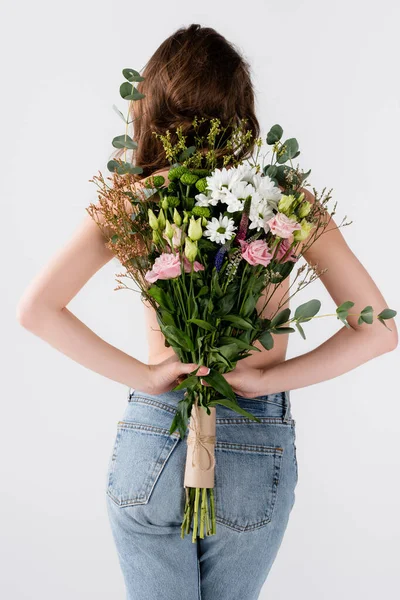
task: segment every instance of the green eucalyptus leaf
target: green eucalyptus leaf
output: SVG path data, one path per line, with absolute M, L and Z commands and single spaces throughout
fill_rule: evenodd
M 299 322 L 305 322 L 310 320 L 317 314 L 320 309 L 321 305 L 320 301 L 316 299 L 313 299 L 297 307 L 294 315 L 294 319 Z
M 281 126 L 278 124 L 274 124 L 271 128 L 267 135 L 266 140 L 266 141 L 268 145 L 272 145 L 279 141 L 281 138 L 283 134 L 283 130 Z
M 304 331 L 302 327 L 299 322 L 296 322 L 295 325 L 299 332 L 303 338 L 304 339 L 306 339 L 306 336 Z
M 271 329 L 271 333 L 278 334 L 285 334 L 295 332 L 295 329 L 292 327 L 278 327 L 280 328 L 275 328 Z
M 127 173 L 136 174 L 141 174 L 143 171 L 142 167 L 137 166 L 133 166 L 131 163 L 125 162 L 120 163 L 113 159 L 107 163 L 107 167 L 110 172 L 114 172 L 116 168 L 118 174 L 123 174 Z
M 116 137 L 112 140 L 112 144 L 115 148 L 119 148 L 136 149 L 137 147 L 137 143 L 133 141 L 131 137 L 127 135 L 121 135 Z
M 359 317 L 358 322 L 360 325 L 363 321 L 364 322 L 368 324 L 372 324 L 373 322 L 373 310 L 372 306 L 366 306 L 361 312 Z
M 377 316 L 378 318 L 383 319 L 390 319 L 395 317 L 397 313 L 398 312 L 394 310 L 389 308 L 385 308 L 387 309 L 383 309 Z
M 123 75 L 128 81 L 133 82 L 139 82 L 144 80 L 145 78 L 139 74 L 139 72 L 133 69 L 128 68 L 124 68 L 122 72 Z
M 274 341 L 273 337 L 269 331 L 264 331 L 258 339 L 265 349 L 270 350 L 272 349 L 274 345 Z

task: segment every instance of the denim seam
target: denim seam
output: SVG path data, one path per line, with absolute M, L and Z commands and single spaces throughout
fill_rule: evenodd
M 230 442 L 218 441 L 217 439 L 216 444 L 216 448 L 226 449 L 233 450 L 244 450 L 249 452 L 253 452 L 269 454 L 283 454 L 283 447 L 264 446 L 258 445 L 242 444 Z
M 140 396 L 132 396 L 130 400 L 128 401 L 131 403 L 136 402 L 136 401 L 140 403 L 153 405 L 160 408 L 165 410 L 174 414 L 176 413 L 176 407 L 173 406 L 169 404 L 161 402 L 161 401 L 151 399 Z
M 145 430 L 156 433 L 156 434 L 165 435 L 169 437 L 179 438 L 180 437 L 178 433 L 170 433 L 169 430 L 159 427 L 148 424 L 144 424 L 131 421 L 120 420 L 117 424 L 118 429 L 136 429 Z
M 241 424 L 243 423 L 256 425 L 258 423 L 253 420 L 245 417 L 241 418 L 228 418 L 216 417 L 216 423 L 225 424 Z M 261 422 L 266 423 L 270 423 L 282 425 L 286 426 L 294 423 L 293 419 L 289 420 L 284 420 L 283 418 L 275 417 L 257 417 Z

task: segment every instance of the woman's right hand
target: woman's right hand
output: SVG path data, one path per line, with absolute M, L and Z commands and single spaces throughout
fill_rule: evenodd
M 169 357 L 161 363 L 155 364 L 147 365 L 148 371 L 147 381 L 140 386 L 140 390 L 149 394 L 156 395 L 170 391 L 180 383 L 190 373 L 200 366 L 195 363 L 182 363 L 176 354 Z M 209 368 L 205 366 L 201 366 L 195 374 L 200 377 L 205 376 L 209 373 Z

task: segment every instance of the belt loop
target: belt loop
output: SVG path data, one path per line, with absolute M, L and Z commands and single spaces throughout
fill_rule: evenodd
M 290 422 L 291 420 L 291 407 L 290 396 L 290 392 L 291 391 L 287 390 L 283 392 L 284 396 L 284 404 L 285 410 L 283 420 L 285 422 Z

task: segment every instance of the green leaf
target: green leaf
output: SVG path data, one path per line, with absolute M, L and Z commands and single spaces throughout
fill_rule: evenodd
M 120 89 L 120 96 L 126 100 L 132 100 L 134 101 L 139 100 L 145 97 L 145 95 L 139 92 L 138 91 L 132 84 L 128 82 L 125 82 L 121 84 Z
M 280 165 L 290 159 L 293 159 L 299 149 L 298 141 L 294 138 L 289 138 L 283 144 L 285 148 L 283 153 L 277 156 L 277 161 Z
M 305 333 L 302 327 L 299 322 L 296 322 L 295 325 L 297 328 L 299 332 L 303 338 L 304 339 L 306 339 Z
M 170 391 L 176 391 L 187 388 L 191 388 L 195 387 L 195 385 L 199 383 L 199 377 L 196 375 L 190 375 L 179 384 Z M 199 369 L 196 369 L 196 373 L 197 371 Z
M 116 137 L 112 140 L 112 144 L 115 148 L 119 148 L 136 149 L 138 144 L 134 141 L 132 139 L 129 135 L 121 135 Z
M 278 263 L 272 260 L 268 267 L 270 274 L 270 279 L 271 283 L 280 283 L 287 278 L 290 274 L 294 267 L 295 263 L 294 261 L 288 261 L 284 263 Z M 279 275 L 275 275 L 276 272 Z
M 114 234 L 111 238 L 112 243 L 116 243 L 116 242 L 119 238 L 120 237 L 116 234 Z
M 208 406 L 215 406 L 216 404 L 220 404 L 252 420 L 257 422 L 261 422 L 260 419 L 250 413 L 242 408 L 237 402 L 233 402 L 227 399 L 218 398 L 208 403 Z
M 274 344 L 274 340 L 270 332 L 268 331 L 264 331 L 258 339 L 265 349 L 270 350 L 273 348 Z
M 295 329 L 292 327 L 278 327 L 280 328 L 275 328 L 271 329 L 271 333 L 278 334 L 285 334 L 293 332 L 295 332 Z
M 388 326 L 385 322 L 381 317 L 377 316 L 378 321 L 384 325 L 389 331 L 392 331 L 392 329 L 388 327 Z
M 336 312 L 346 312 L 351 308 L 354 306 L 354 302 L 350 301 L 346 301 L 337 307 Z
M 266 141 L 268 145 L 272 145 L 276 143 L 276 142 L 280 140 L 283 134 L 283 130 L 281 126 L 278 124 L 274 124 L 271 128 L 267 135 L 266 140 Z
M 257 302 L 257 298 L 252 294 L 250 294 L 246 299 L 240 312 L 241 316 L 247 317 L 251 315 L 255 308 Z
M 155 284 L 152 284 L 150 288 L 148 289 L 146 293 L 157 301 L 160 306 L 167 310 L 171 312 L 175 312 L 175 308 L 173 303 L 169 295 L 165 293 L 162 289 Z
M 361 312 L 358 320 L 358 324 L 360 324 L 364 322 L 368 324 L 372 324 L 373 322 L 373 310 L 372 306 L 366 306 Z
M 116 169 L 118 174 L 124 174 L 128 173 L 135 174 L 140 174 L 143 172 L 143 168 L 138 166 L 132 166 L 132 163 L 124 162 L 120 163 L 115 160 L 110 160 L 107 164 L 107 168 L 110 172 L 114 172 Z
M 321 302 L 317 299 L 313 299 L 297 307 L 295 312 L 294 319 L 299 322 L 305 322 L 311 320 L 319 311 L 321 306 Z
M 270 323 L 271 328 L 274 328 L 287 322 L 289 319 L 291 312 L 290 308 L 286 308 L 281 311 L 271 320 L 271 325 Z
M 192 352 L 194 351 L 194 345 L 192 341 L 188 335 L 176 327 L 171 325 L 166 325 L 168 326 L 163 327 L 163 332 L 164 334 L 170 342 L 173 341 L 182 348 L 187 351 Z
M 202 286 L 196 296 L 196 297 L 200 297 L 203 296 L 208 293 L 209 289 L 208 286 Z
M 112 107 L 114 110 L 126 124 L 127 120 L 124 116 L 122 112 L 117 108 L 115 104 L 113 104 Z
M 229 316 L 229 314 L 222 317 L 222 320 L 226 321 L 231 322 L 239 328 L 249 330 L 254 328 L 251 322 L 248 321 L 243 318 L 236 315 L 230 314 Z
M 123 75 L 128 81 L 133 82 L 139 82 L 144 80 L 145 78 L 140 75 L 138 71 L 129 68 L 125 68 L 122 72 Z
M 203 329 L 210 331 L 214 331 L 217 329 L 213 325 L 204 320 L 195 318 L 190 318 L 192 319 L 188 319 L 189 324 L 190 323 L 193 323 L 197 325 Z
M 215 370 L 211 368 L 209 373 L 207 376 L 203 376 L 203 379 L 215 389 L 225 397 L 230 398 L 232 401 L 236 402 L 236 397 L 231 386 L 222 375 Z
M 222 336 L 219 340 L 221 344 L 228 344 L 235 343 L 238 347 L 240 349 L 249 350 L 253 351 L 253 350 L 261 352 L 261 350 L 257 347 L 249 344 L 245 342 L 238 338 L 229 336 Z
M 236 294 L 230 293 L 232 294 L 227 294 L 216 300 L 215 305 L 215 309 L 214 311 L 215 315 L 221 317 L 228 314 L 233 308 L 236 302 L 237 297 Z
M 394 310 L 389 308 L 385 308 L 387 309 L 383 309 L 377 316 L 378 318 L 383 319 L 390 319 L 395 317 L 397 313 L 398 312 Z

